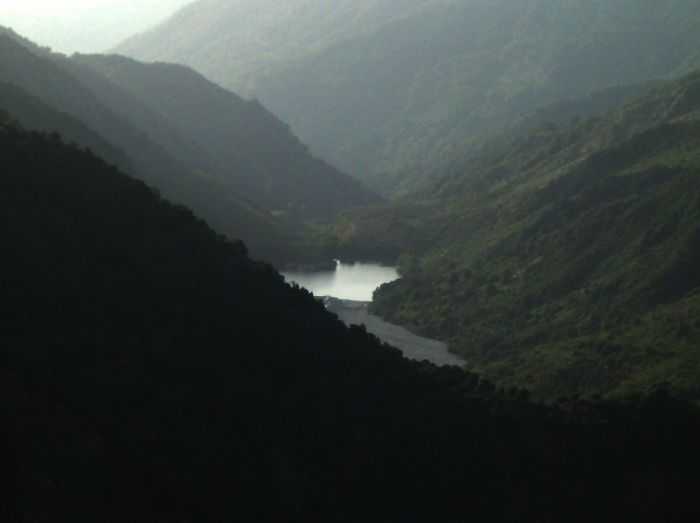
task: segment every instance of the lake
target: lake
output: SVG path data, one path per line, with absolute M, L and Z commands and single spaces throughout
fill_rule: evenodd
M 427 360 L 439 365 L 452 365 L 463 366 L 465 361 L 450 352 L 445 343 L 416 335 L 369 312 L 368 307 L 373 297 L 373 293 L 380 285 L 399 279 L 399 274 L 395 268 L 369 263 L 345 264 L 338 262 L 334 271 L 299 272 L 282 273 L 287 281 L 296 283 L 310 291 L 317 297 L 324 297 L 324 304 L 328 310 L 338 315 L 341 320 L 347 324 L 365 325 L 366 329 L 383 341 L 400 349 L 408 359 Z
M 388 267 L 373 263 L 360 263 L 350 264 L 337 262 L 336 269 L 332 271 L 308 272 L 288 272 L 283 274 L 287 282 L 294 282 L 310 291 L 317 297 L 330 296 L 340 299 L 347 300 L 368 302 L 372 301 L 373 292 L 381 285 L 399 279 L 398 271 L 393 267 Z

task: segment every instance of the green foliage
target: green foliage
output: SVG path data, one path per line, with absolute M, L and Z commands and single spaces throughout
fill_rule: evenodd
M 379 198 L 362 187 L 359 183 L 312 156 L 284 125 L 257 103 L 245 101 L 184 67 L 160 64 L 147 65 L 116 57 L 78 56 L 69 59 L 39 48 L 15 35 L 0 36 L 0 82 L 6 83 L 0 106 L 28 127 L 59 132 L 67 139 L 94 150 L 157 189 L 167 198 L 191 207 L 218 231 L 232 238 L 243 238 L 255 256 L 279 262 L 298 257 L 296 229 L 309 217 L 328 216 L 338 210 L 355 205 L 379 202 Z
M 323 2 L 291 1 L 280 7 L 278 2 L 257 2 L 205 0 L 190 6 L 164 24 L 119 46 L 118 51 L 144 59 L 175 61 L 188 64 L 224 85 L 256 96 L 327 160 L 390 194 L 403 194 L 446 161 L 474 152 L 511 125 L 514 118 L 566 98 L 577 98 L 593 90 L 675 75 L 700 64 L 700 8 L 695 0 L 654 1 L 650 0 L 614 0 L 610 1 L 498 0 L 444 1 L 428 0 L 335 0 Z M 607 106 L 599 97 L 598 107 Z
M 225 240 L 184 208 L 164 201 L 142 183 L 124 175 L 89 152 L 65 145 L 56 137 L 23 131 L 13 123 L 0 123 L 0 287 L 4 292 L 0 310 L 0 515 L 10 522 L 237 521 L 639 521 L 693 521 L 700 515 L 697 496 L 700 425 L 698 410 L 660 393 L 618 401 L 564 399 L 552 408 L 528 402 L 528 392 L 514 388 L 499 390 L 488 381 L 458 369 L 411 362 L 358 327 L 346 328 L 306 291 L 288 286 L 271 266 L 249 260 L 241 243 Z
M 700 127 L 696 117 L 700 104 L 700 74 L 696 73 L 668 85 L 608 116 L 581 119 L 565 125 L 544 124 L 452 169 L 407 202 L 388 207 L 344 214 L 337 227 L 350 233 L 342 238 L 347 247 L 381 241 L 378 230 L 392 231 L 394 250 L 411 254 L 400 259 L 405 278 L 382 288 L 376 296 L 376 310 L 384 317 L 446 341 L 477 370 L 502 385 L 529 388 L 540 398 L 553 399 L 560 395 L 629 392 L 664 387 L 683 397 L 700 399 L 700 373 L 697 368 L 700 273 L 698 231 L 700 220 Z M 659 318 L 668 323 L 666 329 L 658 329 Z
M 46 132 L 58 132 L 65 141 L 79 144 L 83 147 L 89 148 L 105 160 L 127 171 L 132 169 L 131 161 L 123 150 L 113 146 L 81 121 L 52 107 L 18 87 L 8 83 L 0 83 L 0 106 L 6 110 L 11 110 L 13 118 L 22 122 L 28 128 Z
M 138 125 L 166 147 L 170 154 L 204 172 L 218 183 L 231 188 L 260 207 L 267 209 L 287 223 L 296 225 L 304 218 L 329 217 L 343 208 L 380 202 L 379 198 L 365 189 L 358 182 L 311 155 L 306 147 L 290 132 L 289 128 L 256 101 L 247 101 L 207 80 L 189 68 L 168 64 L 145 64 L 121 57 L 95 55 L 91 56 L 74 56 L 69 67 L 78 78 L 91 87 L 103 104 Z M 124 90 L 122 96 L 131 97 L 131 103 L 123 103 L 117 91 Z M 105 79 L 114 84 L 111 88 L 105 84 Z M 86 68 L 100 77 L 91 76 Z

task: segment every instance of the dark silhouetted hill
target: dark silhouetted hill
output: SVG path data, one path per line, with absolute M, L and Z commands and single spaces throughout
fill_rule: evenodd
M 172 200 L 189 205 L 220 232 L 232 238 L 243 238 L 255 256 L 280 262 L 305 256 L 296 245 L 305 220 L 330 216 L 339 209 L 381 201 L 356 181 L 313 158 L 284 125 L 257 103 L 247 102 L 207 81 L 193 72 L 177 66 L 148 66 L 114 58 L 81 57 L 67 58 L 38 47 L 6 30 L 0 38 L 0 81 L 21 89 L 50 108 L 81 122 L 104 141 L 123 151 L 129 158 L 131 172 Z M 41 124 L 37 129 L 48 130 L 47 121 L 28 114 L 26 103 L 20 104 L 16 97 L 6 97 L 1 107 L 29 127 Z M 95 147 L 94 139 L 88 140 L 86 134 L 74 135 L 65 124 L 55 129 L 83 146 Z M 108 71 L 105 64 L 120 64 L 120 69 Z M 133 89 L 143 81 L 142 89 Z
M 288 286 L 271 266 L 248 259 L 242 244 L 219 236 L 185 208 L 164 201 L 141 182 L 124 175 L 89 152 L 65 145 L 55 136 L 26 132 L 11 122 L 0 123 L 0 286 L 4 292 L 0 310 L 0 515 L 12 522 L 293 521 L 693 521 L 700 513 L 697 496 L 699 420 L 697 410 L 659 393 L 622 402 L 568 400 L 553 408 L 529 403 L 526 390 L 501 390 L 463 370 L 410 362 L 357 327 L 347 328 L 307 292 Z

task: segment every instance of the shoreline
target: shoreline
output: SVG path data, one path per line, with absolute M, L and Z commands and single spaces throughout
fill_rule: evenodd
M 440 366 L 446 365 L 465 366 L 466 361 L 460 357 L 450 352 L 446 343 L 416 335 L 398 325 L 386 321 L 368 311 L 369 302 L 340 299 L 328 296 L 318 297 L 323 303 L 327 310 L 337 315 L 341 321 L 348 325 L 364 325 L 368 332 L 376 336 L 381 340 L 399 349 L 409 359 L 421 361 L 426 360 Z

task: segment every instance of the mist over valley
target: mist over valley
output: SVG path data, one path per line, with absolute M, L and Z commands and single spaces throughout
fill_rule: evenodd
M 251 521 L 398 522 L 688 522 L 700 520 L 700 42 L 700 5 L 690 0 L 360 0 L 156 0 L 70 0 L 64 4 L 30 0 L 0 5 L 0 419 L 0 519 L 18 523 Z

